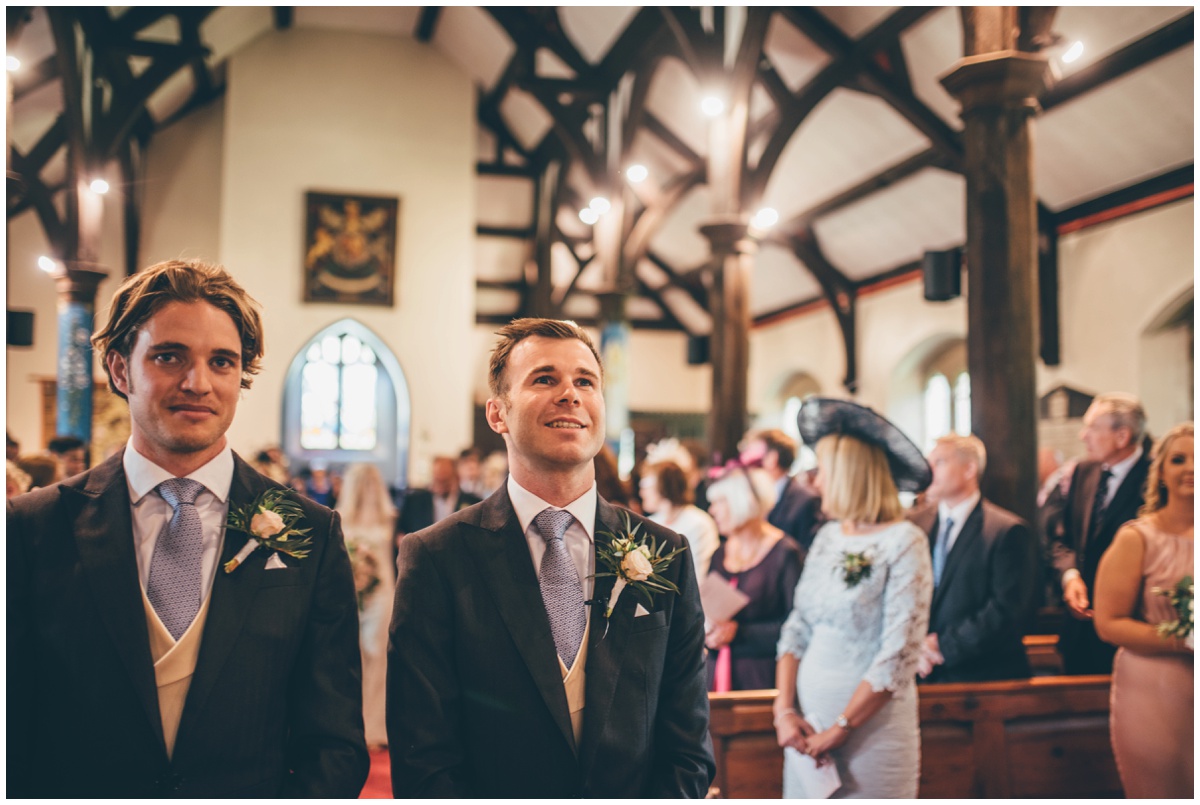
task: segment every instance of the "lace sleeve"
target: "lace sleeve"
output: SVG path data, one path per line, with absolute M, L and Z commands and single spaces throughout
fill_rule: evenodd
M 776 660 L 786 653 L 790 653 L 801 660 L 811 638 L 812 628 L 803 615 L 803 608 L 800 604 L 801 598 L 801 588 L 804 583 L 803 575 L 795 588 L 792 609 L 781 629 L 776 652 Z
M 899 539 L 906 541 L 889 567 L 883 595 L 883 623 L 879 649 L 864 677 L 874 692 L 887 690 L 895 692 L 914 682 L 922 644 L 927 632 L 933 588 L 931 562 L 927 541 L 917 528 L 913 527 Z

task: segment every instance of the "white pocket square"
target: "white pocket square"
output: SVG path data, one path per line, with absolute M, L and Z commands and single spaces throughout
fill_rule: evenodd
M 643 605 L 639 603 L 636 608 L 635 613 L 635 618 L 645 616 L 651 614 Z
M 269 570 L 274 569 L 287 569 L 287 565 L 283 563 L 278 553 L 273 552 L 269 558 L 265 565 L 265 569 Z

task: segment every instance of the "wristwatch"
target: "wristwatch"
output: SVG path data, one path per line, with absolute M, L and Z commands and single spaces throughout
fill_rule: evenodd
M 840 714 L 835 718 L 834 722 L 836 726 L 847 732 L 851 731 L 852 728 L 848 720 L 844 714 Z

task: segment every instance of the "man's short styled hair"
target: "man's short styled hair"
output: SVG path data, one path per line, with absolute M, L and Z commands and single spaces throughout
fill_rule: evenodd
M 491 354 L 489 365 L 489 387 L 491 395 L 499 400 L 507 394 L 508 388 L 504 375 L 511 352 L 520 341 L 532 336 L 556 339 L 575 339 L 584 343 L 595 357 L 603 381 L 603 362 L 592 340 L 585 330 L 573 321 L 542 318 L 523 318 L 514 320 L 497 331 L 496 335 L 500 337 Z
M 974 464 L 977 469 L 977 477 L 982 478 L 986 465 L 986 449 L 982 441 L 976 436 L 972 434 L 966 435 L 960 435 L 956 433 L 951 433 L 938 438 L 935 442 L 937 446 L 949 446 L 963 460 Z
M 127 278 L 114 295 L 107 324 L 92 337 L 93 346 L 100 354 L 109 377 L 110 389 L 120 397 L 126 396 L 115 387 L 108 366 L 108 353 L 114 352 L 128 358 L 132 351 L 137 333 L 154 314 L 171 302 L 206 302 L 229 315 L 239 332 L 241 344 L 241 388 L 250 389 L 253 376 L 259 372 L 264 349 L 262 324 L 257 304 L 224 268 L 195 260 L 187 261 L 171 260 L 152 265 Z
M 795 441 L 783 431 L 778 429 L 769 429 L 753 433 L 751 438 L 763 441 L 768 451 L 776 453 L 778 457 L 778 466 L 786 473 L 795 461 L 797 452 L 797 446 Z
M 1122 392 L 1112 392 L 1096 396 L 1093 400 L 1098 415 L 1110 415 L 1113 429 L 1128 428 L 1131 434 L 1130 444 L 1136 446 L 1144 437 L 1146 425 L 1146 416 L 1144 408 L 1136 396 Z
M 81 439 L 77 437 L 69 435 L 61 435 L 49 440 L 47 447 L 48 451 L 59 456 L 63 455 L 73 450 L 86 448 L 86 443 Z

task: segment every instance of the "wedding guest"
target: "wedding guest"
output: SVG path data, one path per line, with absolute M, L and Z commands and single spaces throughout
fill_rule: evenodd
M 87 469 L 87 446 L 85 442 L 77 437 L 68 435 L 60 435 L 50 440 L 48 444 L 48 451 L 58 464 L 58 470 L 56 480 L 63 480 L 77 475 Z
M 775 486 L 775 503 L 767 517 L 768 522 L 791 536 L 803 550 L 807 551 L 821 522 L 820 497 L 808 484 L 806 473 L 789 474 L 796 459 L 797 447 L 794 440 L 778 428 L 749 433 L 740 457 L 744 463 L 761 467 L 771 478 Z
M 775 650 L 782 625 L 792 609 L 794 592 L 801 573 L 802 552 L 798 545 L 780 529 L 768 523 L 766 517 L 774 503 L 774 483 L 763 470 L 735 467 L 708 486 L 709 513 L 726 539 L 712 556 L 711 569 L 749 597 L 749 602 L 730 620 L 706 624 L 709 690 L 718 692 L 747 689 L 767 689 L 774 686 Z
M 640 507 L 632 492 L 628 483 L 620 478 L 616 456 L 606 443 L 595 457 L 596 482 L 599 494 L 606 500 L 616 505 L 634 512 L 641 513 Z
M 31 484 L 31 479 L 29 475 L 22 470 L 17 464 L 10 460 L 6 460 L 6 499 L 27 492 Z
M 1112 674 L 1110 724 L 1113 749 L 1127 798 L 1191 798 L 1194 794 L 1194 633 L 1183 636 L 1169 624 L 1193 621 L 1194 556 L 1194 426 L 1189 421 L 1170 430 L 1155 449 L 1147 479 L 1145 501 L 1136 520 L 1123 525 L 1100 561 L 1095 581 L 1095 626 L 1100 638 L 1118 647 Z M 1186 584 L 1186 604 L 1174 608 L 1168 594 Z
M 868 408 L 843 400 L 813 397 L 803 403 L 797 419 L 804 442 L 816 448 L 819 468 L 815 483 L 829 521 L 817 533 L 779 641 L 774 710 L 778 744 L 785 747 L 784 797 L 809 797 L 804 784 L 807 756 L 820 764 L 834 762 L 841 782 L 837 797 L 916 798 L 918 785 L 920 741 L 915 673 L 928 624 L 933 584 L 929 544 L 920 529 L 904 519 L 898 491 L 918 492 L 930 484 L 931 470 L 918 448 L 889 421 Z
M 57 481 L 59 470 L 59 464 L 53 457 L 40 455 L 29 455 L 18 458 L 17 463 L 21 470 L 31 478 L 30 490 L 51 486 Z
M 18 441 L 16 441 L 10 433 L 6 431 L 6 457 L 8 461 L 16 462 L 20 455 L 20 445 Z
M 648 465 L 643 468 L 639 486 L 643 509 L 651 520 L 667 527 L 686 538 L 691 552 L 698 579 L 702 582 L 708 575 L 712 556 L 719 546 L 720 540 L 718 529 L 711 516 L 694 505 L 690 486 L 683 470 L 675 462 L 665 461 Z
M 442 456 L 433 459 L 430 488 L 426 489 L 416 488 L 408 490 L 402 503 L 397 529 L 402 534 L 412 533 L 428 527 L 471 505 L 481 501 L 478 497 L 459 488 L 456 464 L 453 458 Z
M 460 489 L 481 499 L 483 495 L 482 473 L 482 455 L 480 450 L 472 447 L 463 450 L 458 457 L 456 465 Z
M 485 458 L 483 464 L 481 481 L 483 490 L 480 496 L 484 498 L 488 497 L 503 485 L 508 473 L 508 462 L 506 454 L 502 451 L 494 451 Z

